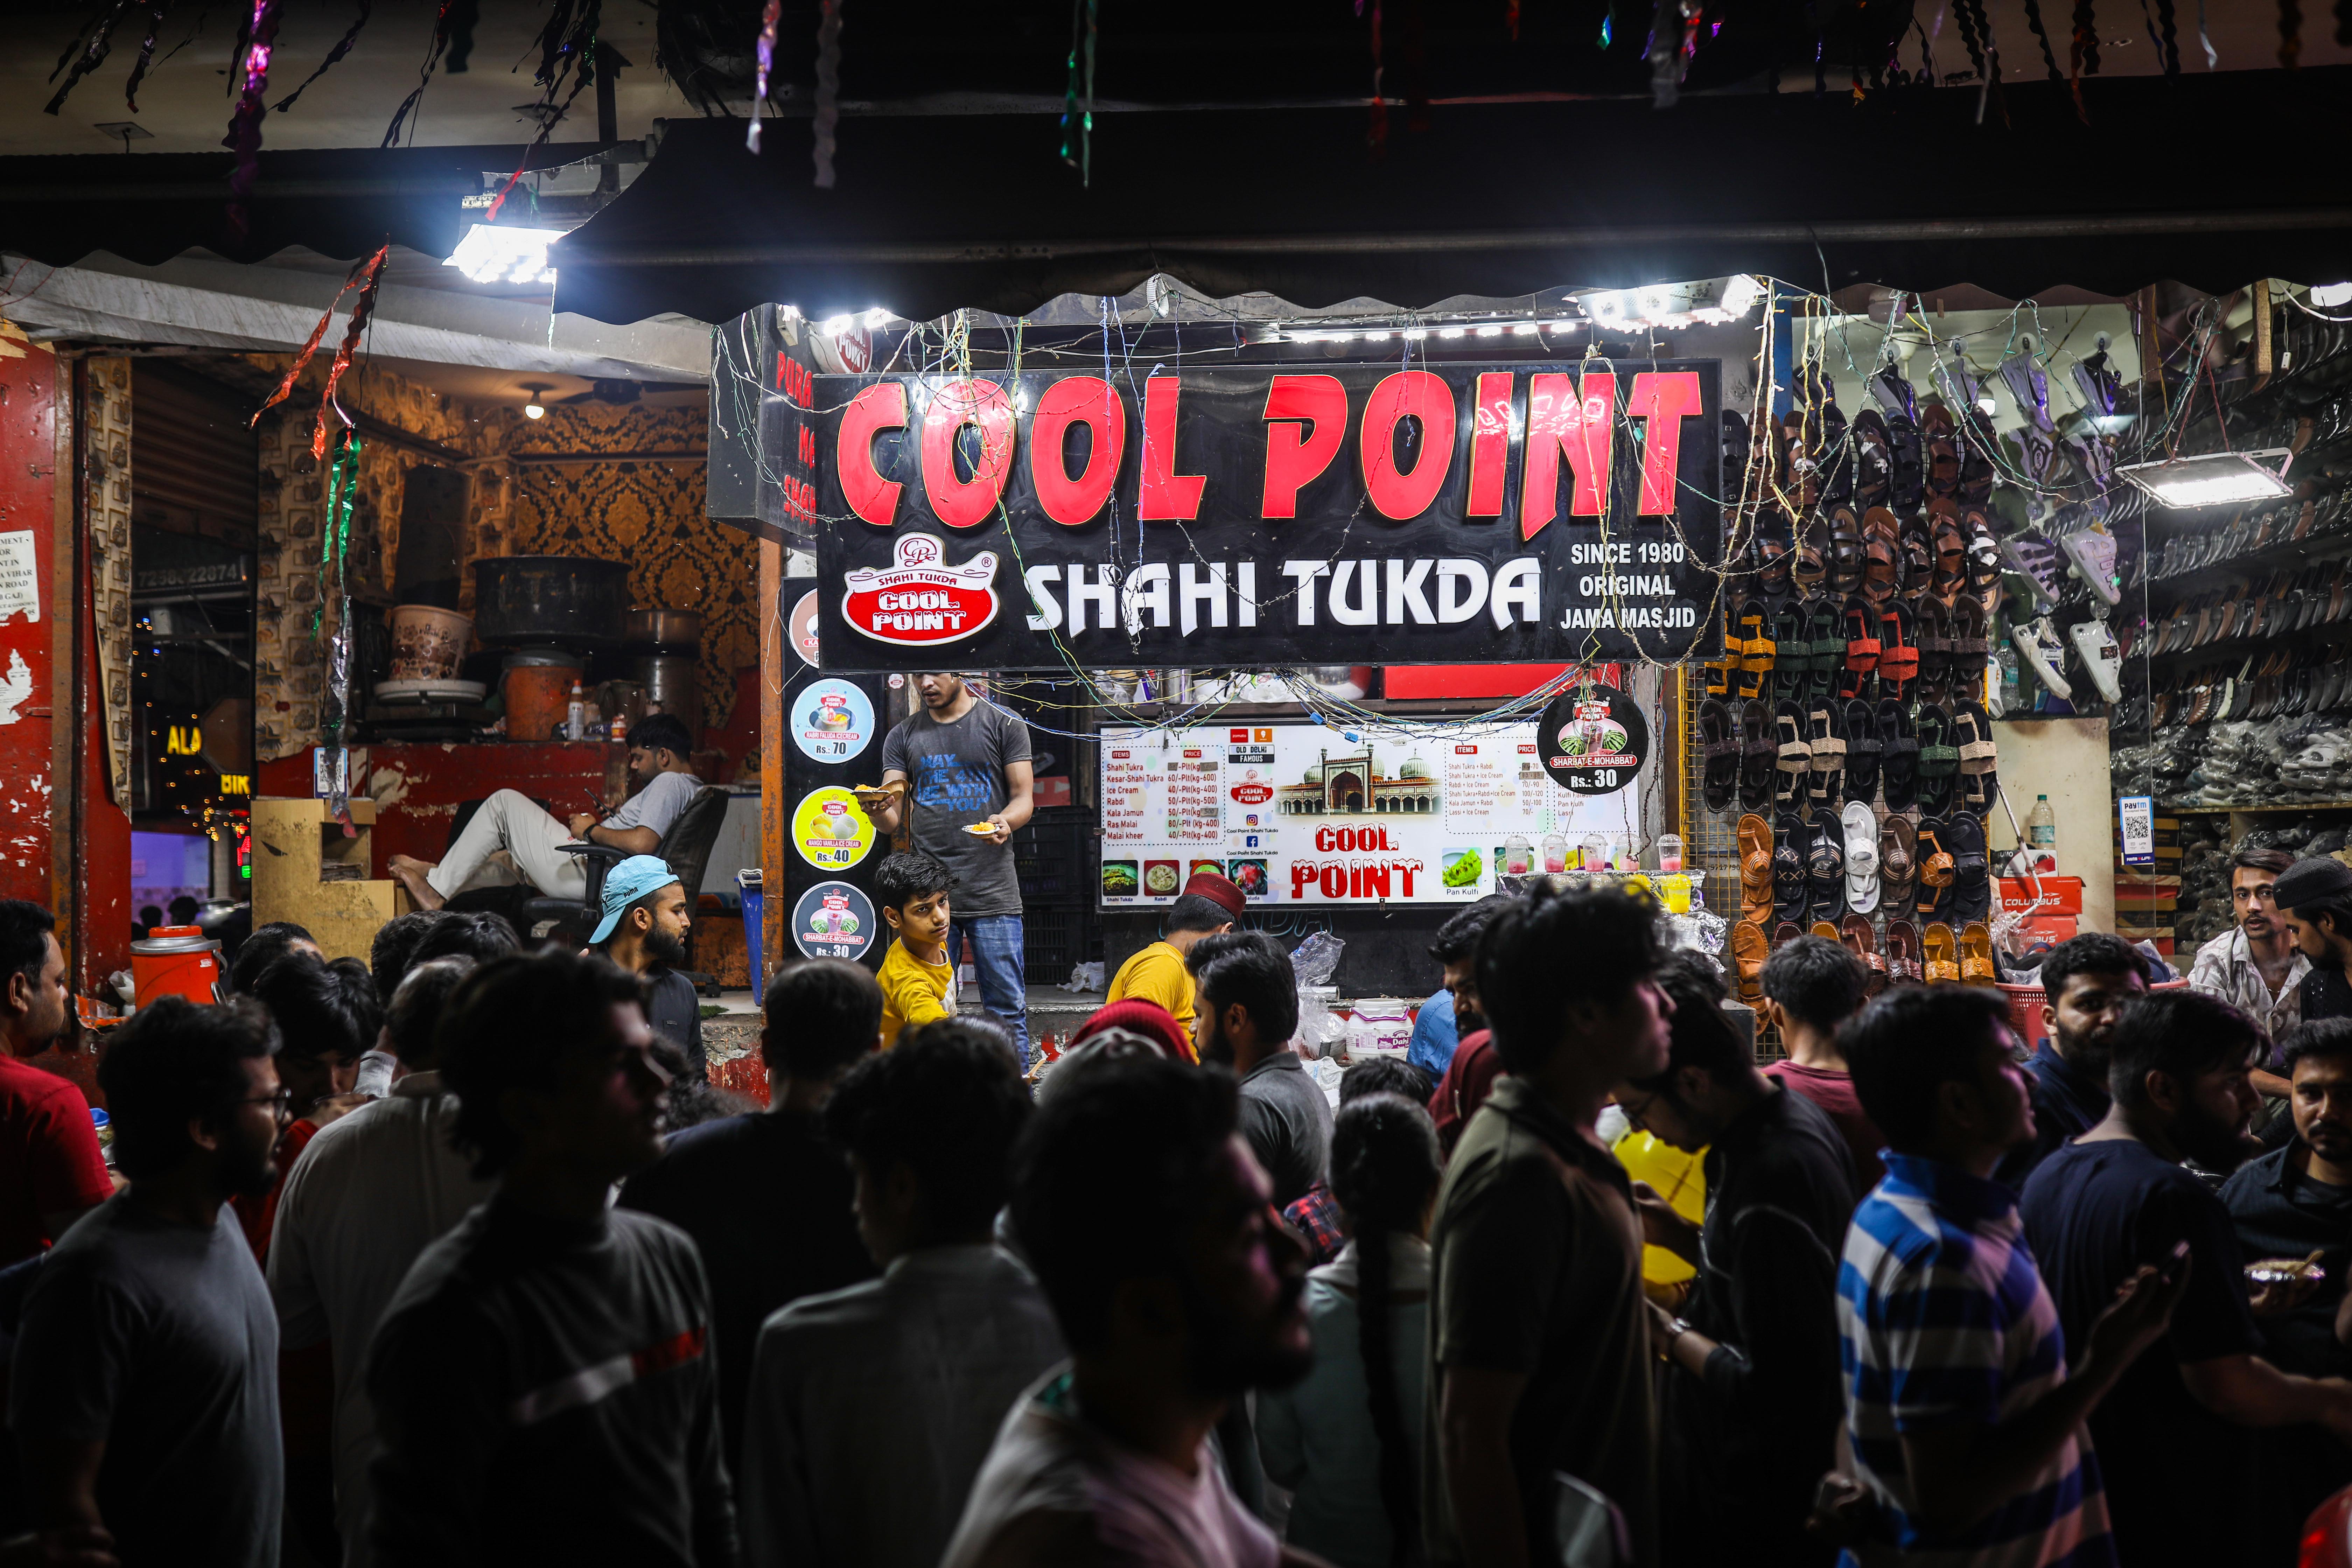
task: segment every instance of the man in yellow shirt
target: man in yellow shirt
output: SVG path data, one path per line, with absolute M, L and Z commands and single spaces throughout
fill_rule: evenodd
M 879 1038 L 884 1050 L 894 1045 L 902 1028 L 956 1016 L 954 962 L 946 950 L 950 920 L 949 889 L 955 879 L 943 861 L 925 851 L 914 850 L 889 855 L 877 869 L 873 889 L 888 928 L 895 936 L 877 975 L 885 998 Z
M 1195 1014 L 1195 989 L 1187 961 L 1194 945 L 1206 936 L 1230 931 L 1246 906 L 1239 888 L 1223 875 L 1204 871 L 1194 874 L 1167 914 L 1167 936 L 1138 951 L 1118 970 L 1108 993 L 1109 1003 L 1135 997 L 1159 1004 L 1174 1016 L 1190 1037 Z

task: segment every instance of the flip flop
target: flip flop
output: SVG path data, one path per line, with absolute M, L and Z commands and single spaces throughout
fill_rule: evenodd
M 1961 810 L 1946 819 L 1942 846 L 1952 857 L 1952 882 L 1947 911 L 1951 919 L 1963 921 L 1989 920 L 1991 907 L 1991 893 L 1985 833 L 1980 818 Z
M 1752 919 L 1744 918 L 1734 925 L 1731 934 L 1731 945 L 1734 966 L 1735 994 L 1738 999 L 1752 1005 L 1762 1000 L 1760 971 L 1769 955 L 1770 944 L 1761 925 Z
M 1890 814 L 1882 824 L 1879 843 L 1882 911 L 1888 920 L 1908 917 L 1913 910 L 1917 870 L 1913 825 L 1907 817 Z
M 1943 919 L 1950 910 L 1955 860 L 1944 839 L 1949 829 L 1942 817 L 1923 818 L 1916 831 L 1916 852 L 1919 889 L 1916 906 L 1920 913 L 1934 921 Z
M 1920 748 L 1908 709 L 1896 698 L 1883 699 L 1877 706 L 1877 729 L 1882 746 L 1882 773 L 1885 805 L 1890 814 L 1908 811 L 1916 802 L 1918 756 Z
M 1844 837 L 1845 900 L 1848 909 L 1859 915 L 1865 915 L 1878 908 L 1881 893 L 1880 868 L 1876 844 L 1878 825 L 1870 805 L 1857 802 L 1846 805 L 1841 816 Z
M 1835 921 L 1844 913 L 1844 863 L 1842 826 L 1837 817 L 1827 810 L 1818 810 L 1812 816 L 1806 858 L 1811 919 Z
M 1700 704 L 1698 721 L 1704 761 L 1702 790 L 1706 809 L 1720 812 L 1729 809 L 1737 783 L 1741 753 L 1740 742 L 1734 736 L 1730 712 L 1722 701 L 1710 698 Z
M 1890 979 L 1887 959 L 1879 950 L 1872 923 L 1863 913 L 1849 914 L 1839 928 L 1844 945 L 1861 958 L 1870 972 L 1866 984 L 1865 995 L 1874 996 L 1885 990 Z
M 1843 794 L 1846 802 L 1870 805 L 1877 795 L 1884 742 L 1879 739 L 1873 705 L 1857 699 L 1845 704 L 1845 725 L 1847 732 L 1846 769 Z
M 1997 749 L 1989 715 L 1981 705 L 1972 702 L 1956 707 L 1954 713 L 1961 804 L 1965 809 L 1981 817 L 1989 812 L 1998 793 Z
M 1916 622 L 1912 605 L 1897 598 L 1880 607 L 1878 633 L 1881 647 L 1875 672 L 1880 695 L 1900 701 L 1906 700 L 1920 669 L 1920 654 L 1916 643 Z
M 1916 721 L 1919 742 L 1917 796 L 1924 815 L 1939 817 L 1951 807 L 1959 753 L 1952 741 L 1955 721 L 1940 704 L 1929 702 L 1918 707 Z
M 1777 759 L 1772 802 L 1776 810 L 1794 810 L 1804 799 L 1811 764 L 1811 749 L 1808 741 L 1803 712 L 1794 701 L 1784 699 L 1776 703 L 1774 721 Z
M 1807 706 L 1807 731 L 1810 752 L 1809 800 L 1817 808 L 1842 799 L 1847 742 L 1843 716 L 1843 704 L 1832 699 L 1820 699 Z
M 1741 763 L 1738 801 L 1745 811 L 1754 812 L 1765 808 L 1770 802 L 1776 749 L 1769 736 L 1771 705 L 1763 700 L 1752 700 L 1740 704 Z
M 1965 984 L 1985 986 L 1998 985 L 1998 974 L 1988 925 L 1980 920 L 1970 920 L 1963 926 L 1958 940 L 1958 978 Z
M 1811 832 L 1803 818 L 1792 813 L 1780 815 L 1775 822 L 1773 870 L 1774 885 L 1774 919 L 1780 923 L 1800 921 L 1808 917 L 1807 859 Z
M 1859 595 L 1848 598 L 1843 613 L 1843 640 L 1834 689 L 1838 698 L 1857 699 L 1868 687 L 1882 655 L 1878 611 Z
M 1886 943 L 1890 983 L 1919 983 L 1923 977 L 1921 937 L 1917 927 L 1908 919 L 1889 919 L 1886 928 Z
M 1739 853 L 1742 919 L 1759 923 L 1770 918 L 1774 880 L 1774 847 L 1771 826 L 1764 817 L 1749 812 L 1739 817 L 1735 829 Z
M 1939 921 L 1927 925 L 1924 937 L 1926 979 L 1929 984 L 1954 983 L 1960 979 L 1956 937 L 1950 927 Z

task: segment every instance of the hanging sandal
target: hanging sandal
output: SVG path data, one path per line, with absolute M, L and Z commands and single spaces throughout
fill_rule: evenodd
M 1980 817 L 1989 812 L 1998 793 L 1997 752 L 1989 715 L 1979 704 L 1967 703 L 1954 707 L 1955 735 L 1958 762 L 1960 800 L 1964 808 Z
M 1939 921 L 1927 926 L 1923 941 L 1926 977 L 1928 984 L 1957 983 L 1960 978 L 1956 938 L 1950 927 Z
M 1844 638 L 1835 686 L 1835 695 L 1847 699 L 1857 698 L 1868 688 L 1883 652 L 1878 632 L 1878 612 L 1859 596 L 1847 599 L 1843 616 Z
M 1893 489 L 1894 461 L 1886 420 L 1877 408 L 1864 408 L 1856 414 L 1851 426 L 1855 456 L 1854 494 L 1857 503 L 1865 509 L 1885 507 Z
M 1798 922 L 1807 918 L 1808 898 L 1807 886 L 1810 830 L 1801 817 L 1793 813 L 1781 814 L 1775 822 L 1773 860 L 1774 917 L 1777 923 Z
M 1918 911 L 1931 919 L 1942 919 L 1948 913 L 1954 874 L 1954 858 L 1943 843 L 1948 826 L 1941 817 L 1923 818 L 1916 831 L 1919 889 L 1916 899 Z
M 1826 810 L 1819 810 L 1811 817 L 1806 858 L 1810 918 L 1815 921 L 1835 921 L 1844 913 L 1844 866 L 1842 826 L 1837 817 Z
M 1929 591 L 1948 604 L 1969 584 L 1968 536 L 1957 514 L 1931 512 L 1929 521 L 1936 558 L 1936 563 Z
M 1753 813 L 1766 808 L 1770 803 L 1776 749 L 1770 738 L 1771 705 L 1758 699 L 1740 704 L 1741 763 L 1739 780 L 1739 801 L 1743 810 Z
M 1760 971 L 1769 955 L 1770 946 L 1762 926 L 1752 918 L 1743 918 L 1733 926 L 1731 942 L 1735 978 L 1735 992 L 1738 999 L 1752 1005 L 1762 1000 Z
M 1932 582 L 1936 559 L 1933 541 L 1927 518 L 1920 511 L 1898 514 L 1898 552 L 1901 567 L 1901 593 L 1916 596 L 1927 592 Z
M 1958 936 L 1958 978 L 1964 984 L 1984 986 L 1997 986 L 1998 975 L 1989 928 L 1983 921 L 1972 921 L 1966 922 Z
M 1813 921 L 1807 934 L 1833 942 L 1841 941 L 1840 925 L 1826 920 Z
M 1950 614 L 1946 605 L 1932 595 L 1920 595 L 1916 611 L 1916 637 L 1919 659 L 1919 696 L 1924 702 L 1941 701 L 1952 666 L 1953 636 Z
M 1864 916 L 1878 907 L 1881 895 L 1880 866 L 1877 849 L 1877 823 L 1872 809 L 1865 803 L 1849 803 L 1841 814 L 1845 875 L 1844 897 L 1848 909 Z
M 1859 593 L 1865 574 L 1861 519 L 1851 505 L 1841 503 L 1832 509 L 1828 521 L 1830 545 L 1830 587 L 1840 595 Z
M 1810 760 L 1808 792 L 1810 803 L 1816 808 L 1835 802 L 1842 797 L 1847 743 L 1843 704 L 1832 699 L 1825 699 L 1808 705 L 1807 729 Z
M 1986 635 L 1987 613 L 1983 603 L 1973 595 L 1964 594 L 1956 597 L 1950 612 L 1950 659 L 1945 686 L 1953 701 L 1980 701 L 1985 695 L 1989 647 Z
M 1882 773 L 1885 804 L 1890 814 L 1907 811 L 1916 803 L 1917 764 L 1920 747 L 1908 709 L 1899 700 L 1890 698 L 1882 700 L 1877 708 L 1877 731 L 1882 746 Z
M 1952 741 L 1954 724 L 1949 713 L 1938 704 L 1927 703 L 1920 706 L 1916 718 L 1919 745 L 1917 797 L 1925 816 L 1941 816 L 1951 806 L 1959 754 Z
M 1870 972 L 1866 981 L 1865 996 L 1874 996 L 1885 989 L 1890 980 L 1888 960 L 1879 951 L 1872 923 L 1863 913 L 1848 915 L 1840 929 L 1844 945 L 1860 958 Z
M 1848 648 L 1838 602 L 1826 597 L 1810 602 L 1807 618 L 1807 633 L 1812 650 L 1805 691 L 1807 700 L 1818 702 L 1829 699 Z
M 1781 602 L 1776 613 L 1774 626 L 1776 654 L 1774 668 L 1774 693 L 1783 700 L 1801 700 L 1806 689 L 1812 657 L 1806 615 L 1806 600 L 1793 598 Z
M 1921 935 L 1916 925 L 1907 919 L 1889 919 L 1886 927 L 1886 944 L 1890 982 L 1896 984 L 1916 984 L 1923 980 Z
M 1771 634 L 1772 620 L 1764 601 L 1751 596 L 1741 604 L 1737 623 L 1739 640 L 1739 657 L 1737 668 L 1737 690 L 1742 700 L 1751 700 L 1768 692 L 1776 656 L 1776 643 Z
M 1710 698 L 1700 704 L 1698 721 L 1704 761 L 1703 798 L 1708 810 L 1721 812 L 1729 809 L 1737 783 L 1742 746 L 1733 734 L 1730 712 L 1722 701 Z
M 1905 701 L 1920 668 L 1913 610 L 1908 603 L 1896 599 L 1880 607 L 1878 631 L 1880 648 L 1875 674 L 1881 696 Z
M 1872 605 L 1884 605 L 1899 590 L 1901 576 L 1899 535 L 1895 514 L 1883 507 L 1873 507 L 1865 513 L 1863 527 L 1864 576 L 1862 593 Z
M 1890 814 L 1881 826 L 1879 847 L 1882 909 L 1887 919 L 1908 918 L 1914 907 L 1916 870 L 1914 829 L 1908 817 Z
M 1807 738 L 1804 714 L 1793 701 L 1783 700 L 1777 703 L 1774 720 L 1777 759 L 1772 803 L 1777 811 L 1795 810 L 1804 802 L 1811 764 L 1811 749 Z
M 1941 842 L 1952 858 L 1952 879 L 1948 903 L 1937 911 L 1956 921 L 1982 921 L 1990 915 L 1991 893 L 1984 827 L 1979 818 L 1962 810 L 1947 818 Z
M 1740 816 L 1735 829 L 1740 856 L 1741 918 L 1760 924 L 1771 917 L 1774 882 L 1774 846 L 1771 826 L 1765 818 L 1751 812 Z
M 1721 651 L 1718 657 L 1702 662 L 1707 697 L 1718 700 L 1730 697 L 1736 689 L 1736 675 L 1742 659 L 1742 640 L 1738 633 L 1736 606 L 1727 600 L 1722 605 L 1721 616 L 1723 624 Z
M 1878 735 L 1874 707 L 1867 701 L 1857 700 L 1847 702 L 1844 710 L 1847 746 L 1843 795 L 1846 801 L 1868 805 L 1875 799 L 1884 745 Z

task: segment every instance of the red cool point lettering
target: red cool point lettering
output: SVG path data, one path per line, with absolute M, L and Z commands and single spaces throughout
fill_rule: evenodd
M 1415 876 L 1423 869 L 1423 861 L 1415 858 L 1377 861 L 1357 860 L 1319 862 L 1295 858 L 1291 863 L 1292 898 L 1298 900 L 1317 892 L 1328 900 L 1413 898 Z M 1374 836 L 1375 830 L 1362 830 L 1367 837 Z

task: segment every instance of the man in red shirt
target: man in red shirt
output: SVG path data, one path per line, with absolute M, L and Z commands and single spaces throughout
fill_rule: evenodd
M 19 1059 L 43 1052 L 64 1032 L 69 1004 L 64 985 L 65 965 L 50 911 L 28 901 L 0 899 L 0 1267 L 25 1260 L 53 1244 L 75 1220 L 113 1194 L 85 1097 L 72 1082 Z
M 1835 1122 L 1853 1158 L 1857 1193 L 1868 1193 L 1885 1176 L 1885 1167 L 1879 1156 L 1885 1140 L 1863 1108 L 1836 1036 L 1842 1026 L 1862 1009 L 1868 975 L 1862 961 L 1840 942 L 1809 935 L 1792 939 L 1772 952 L 1760 977 L 1766 1016 L 1779 1030 L 1786 1058 L 1764 1068 L 1765 1074 L 1812 1102 Z

